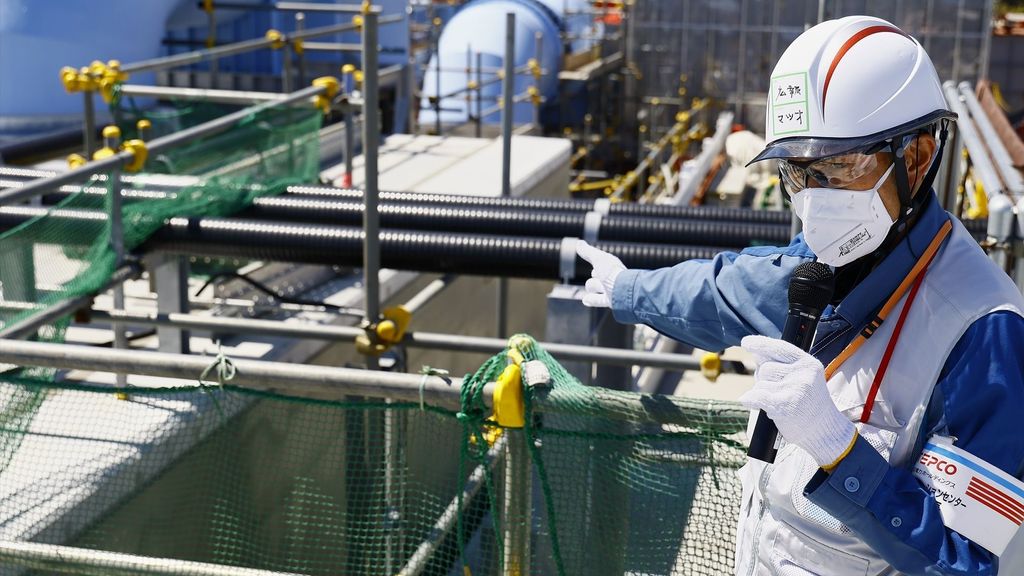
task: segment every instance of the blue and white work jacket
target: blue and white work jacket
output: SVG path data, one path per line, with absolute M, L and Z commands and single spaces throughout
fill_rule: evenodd
M 851 453 L 829 474 L 819 469 L 802 449 L 784 443 L 773 466 L 752 460 L 739 472 L 744 485 L 737 539 L 736 573 L 746 575 L 785 574 L 789 575 L 996 574 L 999 561 L 992 554 L 944 525 L 935 501 L 911 472 L 926 439 L 936 435 L 954 438 L 956 446 L 1018 478 L 1024 477 L 1024 299 L 1008 277 L 993 265 L 959 222 L 946 213 L 932 196 L 911 232 L 836 306 L 825 310 L 817 329 L 812 353 L 827 366 L 869 325 L 946 223 L 952 219 L 952 233 L 944 240 L 925 275 L 896 344 L 868 421 L 856 423 L 860 434 Z M 643 323 L 675 339 L 711 351 L 737 345 L 745 335 L 780 336 L 787 310 L 788 282 L 796 266 L 815 257 L 799 234 L 788 247 L 758 247 L 657 270 L 626 270 L 617 279 L 611 300 L 614 317 L 622 323 Z M 839 410 L 856 422 L 896 320 L 884 322 L 827 382 L 830 393 Z

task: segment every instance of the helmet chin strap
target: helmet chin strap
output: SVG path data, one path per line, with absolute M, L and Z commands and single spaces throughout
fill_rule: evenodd
M 925 192 L 913 195 L 904 159 L 906 150 L 903 138 L 894 138 L 890 144 L 890 148 L 894 157 L 894 172 L 900 206 L 899 215 L 893 226 L 893 231 L 901 237 L 916 219 L 918 209 L 924 202 L 927 197 Z M 948 120 L 943 120 L 940 125 L 939 140 L 939 146 L 928 170 L 918 187 L 918 191 L 930 189 L 937 175 L 948 135 Z

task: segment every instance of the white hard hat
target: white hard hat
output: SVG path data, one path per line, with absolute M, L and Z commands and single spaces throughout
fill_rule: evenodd
M 943 118 L 952 119 L 957 116 L 948 110 L 937 74 L 929 57 L 917 40 L 885 20 L 866 16 L 850 16 L 820 23 L 797 37 L 784 53 L 772 72 L 766 111 L 766 147 L 752 162 L 773 158 L 821 158 L 845 153 L 901 135 L 910 134 Z

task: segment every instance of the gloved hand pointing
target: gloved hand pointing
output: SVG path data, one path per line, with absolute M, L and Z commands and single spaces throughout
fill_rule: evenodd
M 617 277 L 626 268 L 619 258 L 611 254 L 593 247 L 583 240 L 578 240 L 576 250 L 578 255 L 593 266 L 592 276 L 585 284 L 586 293 L 582 301 L 587 307 L 602 307 L 607 308 L 611 305 L 610 300 Z
M 837 464 L 852 446 L 857 431 L 853 423 L 837 409 L 828 391 L 821 362 L 796 346 L 782 340 L 760 336 L 747 336 L 742 339 L 741 346 L 754 356 L 758 365 L 753 388 L 740 397 L 739 401 L 748 408 L 763 410 L 774 422 L 783 438 L 808 452 L 820 466 L 827 469 Z

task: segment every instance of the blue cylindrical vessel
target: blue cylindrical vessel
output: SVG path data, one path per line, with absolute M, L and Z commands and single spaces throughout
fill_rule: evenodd
M 427 126 L 436 121 L 435 111 L 429 99 L 439 94 L 445 96 L 464 88 L 470 79 L 463 69 L 476 66 L 476 52 L 482 53 L 483 81 L 496 77 L 493 70 L 502 67 L 504 59 L 506 13 L 514 13 L 516 18 L 514 65 L 519 68 L 535 57 L 546 74 L 538 81 L 528 74 L 517 75 L 513 92 L 520 95 L 536 82 L 541 93 L 548 102 L 556 100 L 558 85 L 557 77 L 565 50 L 560 33 L 566 31 L 579 35 L 595 36 L 598 31 L 588 14 L 581 13 L 589 8 L 587 0 L 476 0 L 464 6 L 443 29 L 436 50 L 424 75 L 419 122 Z M 442 99 L 440 117 L 443 124 L 461 123 L 468 119 L 467 103 L 475 109 L 475 93 L 471 94 L 468 103 L 466 93 Z M 501 81 L 484 86 L 482 107 L 485 111 L 497 104 L 501 94 Z M 533 103 L 526 101 L 514 105 L 514 123 L 524 123 L 533 121 Z M 569 43 L 571 51 L 586 49 L 592 41 L 582 37 Z M 484 117 L 484 123 L 499 123 L 501 113 L 495 112 Z M 437 72 L 439 55 L 441 71 Z

